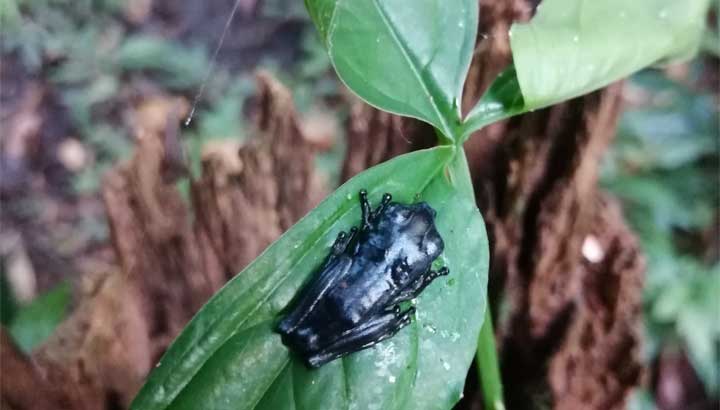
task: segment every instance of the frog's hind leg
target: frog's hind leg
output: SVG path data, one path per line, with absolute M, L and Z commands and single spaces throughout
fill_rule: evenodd
M 394 299 L 389 302 L 391 304 L 396 304 L 401 302 L 410 300 L 420 295 L 425 288 L 435 279 L 440 276 L 445 276 L 449 274 L 449 270 L 447 267 L 443 267 L 436 271 L 430 270 L 419 277 L 416 281 L 411 283 L 400 292 Z
M 415 311 L 412 307 L 402 313 L 397 305 L 393 311 L 381 313 L 356 327 L 348 330 L 343 333 L 331 343 L 305 358 L 307 364 L 311 367 L 316 368 L 326 363 L 345 355 L 368 348 L 392 336 L 405 326 L 411 322 L 411 318 Z
M 276 329 L 282 334 L 287 335 L 295 330 L 305 317 L 311 312 L 314 307 L 336 280 L 345 275 L 352 263 L 352 259 L 345 255 L 343 253 L 349 242 L 356 235 L 356 230 L 352 230 L 348 236 L 344 231 L 340 233 L 332 247 L 332 250 L 316 277 L 306 286 L 302 289 L 297 299 L 294 303 L 294 308 L 281 320 Z

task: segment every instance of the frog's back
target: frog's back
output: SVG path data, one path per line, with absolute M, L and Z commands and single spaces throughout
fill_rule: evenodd
M 390 272 L 386 262 L 367 259 L 360 259 L 355 261 L 345 277 L 340 280 L 327 295 L 328 310 L 336 314 L 338 318 L 350 325 L 356 325 L 379 310 L 384 307 L 384 299 L 388 299 L 393 292 L 392 285 L 389 281 Z

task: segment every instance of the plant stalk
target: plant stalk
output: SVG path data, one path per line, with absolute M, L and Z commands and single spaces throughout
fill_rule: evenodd
M 503 397 L 502 384 L 494 334 L 494 330 L 489 305 L 485 311 L 485 318 L 480 332 L 476 357 L 477 370 L 480 383 L 480 387 L 483 394 L 484 409 L 489 410 L 505 410 Z

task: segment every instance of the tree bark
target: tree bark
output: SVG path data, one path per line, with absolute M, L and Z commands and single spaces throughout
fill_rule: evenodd
M 259 91 L 254 121 L 257 135 L 244 145 L 232 141 L 204 147 L 202 176 L 190 184 L 191 210 L 175 184 L 187 170 L 177 137 L 177 104 L 166 98 L 145 103 L 154 114 L 145 119 L 139 114 L 138 142 L 133 158 L 113 168 L 104 181 L 103 196 L 111 228 L 111 238 L 119 266 L 85 276 L 79 290 L 77 307 L 51 338 L 28 358 L 14 346 L 9 338 L 2 334 L 2 372 L 12 371 L 14 383 L 2 383 L 2 403 L 12 409 L 62 408 L 86 410 L 127 408 L 154 364 L 192 316 L 209 297 L 257 256 L 267 246 L 319 202 L 325 194 L 315 170 L 315 147 L 302 132 L 289 91 L 268 75 L 260 72 L 257 79 Z

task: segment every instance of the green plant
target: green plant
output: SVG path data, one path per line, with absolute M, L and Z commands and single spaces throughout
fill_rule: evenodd
M 39 296 L 29 303 L 18 305 L 15 309 L 14 314 L 7 324 L 9 332 L 21 350 L 29 353 L 34 348 L 47 339 L 66 316 L 71 301 L 71 289 L 68 283 L 62 283 L 46 293 Z
M 674 345 L 684 348 L 690 361 L 703 382 L 709 395 L 717 397 L 720 386 L 718 382 L 720 359 L 717 351 L 720 344 L 720 324 L 717 319 L 717 302 L 720 295 L 720 264 L 708 267 L 694 259 L 671 254 L 663 260 L 672 271 L 673 277 L 662 282 L 656 279 L 646 289 L 645 306 L 648 331 L 651 343 L 649 353 L 653 359 L 659 353 L 662 345 Z M 660 259 L 656 257 L 651 264 L 651 275 L 656 273 Z
M 617 139 L 603 173 L 603 184 L 623 201 L 625 214 L 638 234 L 648 260 L 644 298 L 644 313 L 647 337 L 647 360 L 654 361 L 663 349 L 668 347 L 684 349 L 710 395 L 717 397 L 719 389 L 718 382 L 720 327 L 717 318 L 717 301 L 720 296 L 720 263 L 703 260 L 703 246 L 683 238 L 695 236 L 712 225 L 716 210 L 717 189 L 709 189 L 708 181 L 715 180 L 719 174 L 716 146 L 720 132 L 717 120 L 718 111 L 712 95 L 692 89 L 687 85 L 669 79 L 656 70 L 647 70 L 632 77 L 631 86 L 636 94 L 645 95 L 647 101 L 639 107 L 629 108 L 621 118 Z M 701 64 L 690 65 L 689 83 L 696 83 Z
M 93 154 L 91 162 L 73 177 L 72 185 L 77 194 L 92 194 L 98 192 L 102 175 L 119 159 L 128 157 L 132 149 L 131 127 L 124 123 L 122 114 L 127 105 L 128 86 L 134 78 L 144 76 L 175 92 L 193 89 L 202 81 L 209 66 L 208 55 L 201 46 L 186 47 L 175 41 L 157 35 L 129 34 L 120 12 L 126 5 L 124 0 L 84 0 L 76 1 L 24 0 L 1 0 L 0 7 L 3 36 L 0 48 L 3 53 L 14 54 L 29 73 L 47 78 L 47 87 L 56 91 L 60 101 L 68 112 L 71 128 Z M 224 87 L 212 84 L 213 91 Z
M 440 146 L 400 156 L 364 172 L 342 186 L 287 232 L 206 304 L 171 346 L 135 400 L 132 409 L 202 408 L 277 409 L 367 408 L 398 409 L 450 408 L 459 398 L 475 349 L 492 346 L 493 331 L 489 320 L 485 324 L 488 246 L 482 219 L 476 205 L 462 144 L 473 132 L 490 123 L 594 90 L 644 67 L 670 58 L 687 57 L 697 48 L 708 2 L 699 0 L 680 4 L 667 0 L 585 2 L 547 0 L 531 23 L 513 26 L 511 44 L 515 63 L 498 78 L 465 119 L 460 113 L 461 92 L 474 47 L 478 21 L 477 0 L 352 0 L 305 0 L 339 78 L 365 101 L 381 109 L 426 121 L 436 127 Z M 408 328 L 378 346 L 309 371 L 287 352 L 273 328 L 275 321 L 320 262 L 338 231 L 356 224 L 359 214 L 355 194 L 367 187 L 374 202 L 386 191 L 402 202 L 425 200 L 438 211 L 437 225 L 447 244 L 440 261 L 453 273 L 427 289 L 417 300 L 418 317 Z M 495 354 L 480 351 L 477 363 L 493 409 L 503 408 Z

